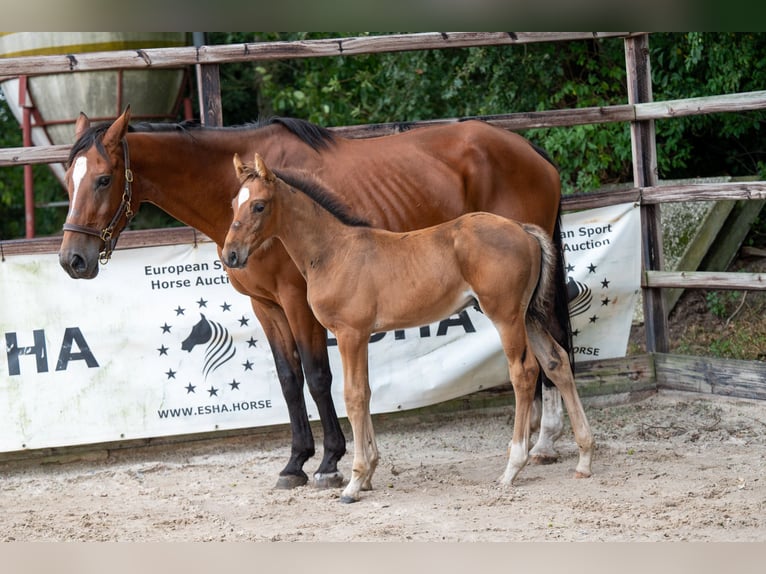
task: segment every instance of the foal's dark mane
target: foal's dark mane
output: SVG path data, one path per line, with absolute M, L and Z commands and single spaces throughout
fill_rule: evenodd
M 146 133 L 181 132 L 188 133 L 192 138 L 194 132 L 209 131 L 234 131 L 255 130 L 274 125 L 281 125 L 303 142 L 318 152 L 329 148 L 335 140 L 334 134 L 326 128 L 301 119 L 285 117 L 270 117 L 257 122 L 228 127 L 206 127 L 195 121 L 185 121 L 178 123 L 161 123 L 139 122 L 129 125 L 128 132 Z M 77 141 L 72 146 L 67 162 L 67 168 L 77 155 L 95 145 L 101 155 L 106 155 L 102 142 L 103 135 L 112 122 L 106 122 L 89 127 Z
M 347 206 L 338 198 L 336 194 L 328 189 L 309 173 L 301 171 L 272 169 L 272 172 L 289 186 L 303 193 L 326 210 L 345 225 L 359 227 L 371 227 L 370 222 L 352 215 Z M 246 165 L 241 179 L 242 183 L 260 177 L 251 165 Z

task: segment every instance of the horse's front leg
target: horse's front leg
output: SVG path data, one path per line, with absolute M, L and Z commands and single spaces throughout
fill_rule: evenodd
M 371 392 L 369 383 L 368 364 L 368 349 L 369 333 L 360 333 L 352 331 L 347 333 L 342 332 L 336 333 L 343 366 L 344 382 L 344 396 L 347 413 L 353 432 L 354 450 L 351 479 L 342 494 L 341 501 L 346 503 L 359 501 L 361 490 L 372 489 L 371 480 L 377 465 L 379 458 L 370 411 Z
M 295 335 L 298 349 L 311 395 L 317 406 L 323 429 L 324 439 L 323 445 L 324 449 L 323 459 L 314 475 L 313 485 L 318 488 L 334 488 L 342 486 L 344 478 L 337 466 L 346 451 L 346 440 L 339 422 L 331 393 L 332 377 L 327 349 L 327 330 L 316 320 L 307 303 L 305 293 L 289 300 L 284 296 L 282 300 L 292 331 Z
M 304 380 L 298 351 L 286 317 L 282 309 L 273 302 L 252 298 L 251 301 L 254 312 L 268 340 L 274 359 L 278 377 L 287 406 L 292 436 L 291 454 L 288 463 L 280 473 L 276 486 L 278 488 L 289 489 L 304 485 L 308 482 L 308 478 L 302 467 L 315 452 L 314 440 L 308 417 L 304 398 L 303 387 Z

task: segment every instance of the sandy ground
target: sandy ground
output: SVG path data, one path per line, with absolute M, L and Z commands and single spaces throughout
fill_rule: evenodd
M 591 479 L 573 479 L 577 451 L 569 431 L 557 442 L 563 456 L 557 465 L 525 467 L 511 488 L 502 488 L 496 481 L 505 467 L 505 454 L 511 426 L 510 408 L 493 408 L 427 416 L 399 415 L 375 419 L 381 458 L 372 490 L 354 505 L 339 503 L 340 490 L 319 490 L 306 486 L 288 492 L 272 488 L 288 454 L 288 434 L 284 430 L 230 438 L 113 451 L 99 459 L 41 465 L 41 461 L 7 462 L 0 465 L 0 541 L 657 541 L 766 541 L 766 403 L 663 392 L 637 402 L 612 407 L 586 401 L 586 410 L 598 444 Z M 342 460 L 342 472 L 350 475 L 351 453 Z M 305 468 L 312 471 L 318 461 L 311 460 Z

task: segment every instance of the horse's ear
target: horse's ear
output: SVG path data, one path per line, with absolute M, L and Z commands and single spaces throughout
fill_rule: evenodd
M 90 126 L 90 121 L 86 114 L 80 112 L 75 124 L 75 140 L 79 140 L 84 133 Z
M 254 164 L 256 172 L 260 178 L 269 183 L 274 182 L 276 178 L 266 165 L 262 157 L 257 153 L 255 153 Z
M 116 146 L 125 136 L 127 132 L 130 119 L 130 105 L 128 105 L 125 110 L 113 123 L 107 130 L 104 135 L 103 140 L 105 147 Z
M 243 175 L 244 171 L 244 165 L 241 160 L 238 154 L 234 153 L 233 162 L 235 170 L 237 177 L 241 179 Z

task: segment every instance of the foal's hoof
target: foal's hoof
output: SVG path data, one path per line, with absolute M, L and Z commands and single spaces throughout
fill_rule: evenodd
M 320 489 L 324 489 L 337 488 L 343 486 L 344 478 L 341 472 L 335 472 L 333 473 L 314 473 L 313 487 Z
M 588 472 L 576 471 L 574 477 L 577 479 L 586 478 L 590 478 L 592 473 Z
M 350 496 L 341 496 L 340 498 L 340 502 L 344 504 L 349 504 L 354 503 L 359 501 L 355 498 Z
M 308 476 L 304 473 L 300 475 L 280 475 L 277 482 L 275 486 L 276 489 L 293 489 L 307 484 L 308 480 Z
M 541 455 L 530 455 L 529 460 L 529 464 L 538 465 L 547 465 L 557 463 L 559 459 L 558 455 Z

